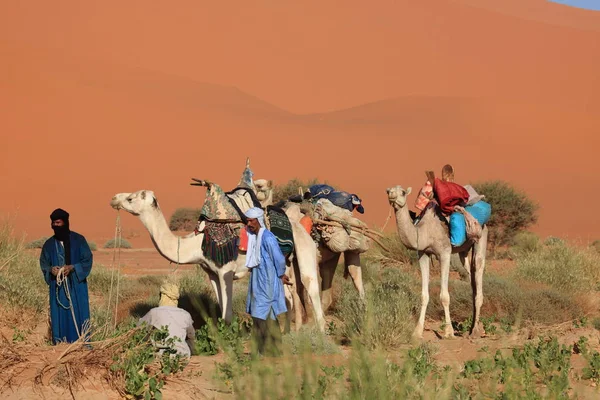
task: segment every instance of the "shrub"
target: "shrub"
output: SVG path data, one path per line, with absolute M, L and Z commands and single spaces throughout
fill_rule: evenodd
M 367 254 L 367 258 L 379 264 L 384 267 L 390 267 L 402 265 L 409 265 L 417 262 L 417 256 L 416 251 L 410 250 L 402 243 L 397 233 L 393 232 L 380 239 L 382 243 L 386 246 L 388 250 L 386 250 L 374 243 Z
M 283 345 L 293 354 L 311 353 L 316 355 L 331 354 L 335 354 L 340 352 L 339 350 L 333 341 L 323 333 L 316 329 L 304 328 L 297 332 L 291 332 L 283 337 Z
M 358 339 L 361 343 L 370 348 L 379 346 L 388 347 L 393 347 L 407 340 L 414 326 L 413 318 L 418 302 L 414 294 L 416 283 L 412 276 L 399 270 L 389 268 L 382 270 L 381 281 L 366 285 L 366 302 L 361 301 L 356 290 L 352 286 L 351 282 L 343 281 L 344 287 L 335 306 L 335 313 L 338 318 L 343 321 L 342 334 L 348 340 Z
M 37 258 L 25 251 L 25 246 L 22 240 L 17 239 L 13 236 L 12 227 L 8 222 L 0 221 L 0 303 L 3 309 L 18 312 L 21 318 L 24 309 L 39 313 L 47 310 L 48 287 L 45 282 Z
M 109 240 L 105 243 L 104 248 L 114 248 L 131 249 L 132 245 L 125 239 L 121 238 L 120 241 L 118 238 L 115 242 L 115 239 L 111 239 Z
M 527 231 L 523 231 L 516 234 L 512 241 L 512 250 L 515 255 L 519 256 L 528 254 L 533 253 L 541 249 L 541 245 L 540 238 L 536 234 Z
M 97 251 L 97 245 L 96 243 L 92 241 L 88 241 L 88 245 L 91 251 Z
M 311 186 L 319 183 L 319 181 L 315 178 L 305 181 L 299 180 L 301 179 L 294 178 L 283 184 L 279 185 L 275 185 L 273 189 L 273 202 L 276 203 L 283 200 L 287 200 L 289 197 L 300 194 L 299 190 L 301 187 L 303 194 Z
M 572 296 L 563 293 L 553 288 L 532 288 L 522 285 L 509 277 L 498 276 L 488 273 L 484 275 L 483 286 L 484 301 L 482 308 L 482 317 L 493 316 L 507 323 L 513 324 L 527 321 L 544 324 L 561 323 L 580 316 L 583 312 L 581 307 Z M 469 282 L 450 280 L 449 285 L 451 318 L 455 321 L 466 321 L 472 317 L 472 290 Z M 430 299 L 427 310 L 427 316 L 437 321 L 443 321 L 444 316 L 443 309 L 439 298 L 440 288 L 440 280 L 433 280 L 430 285 Z M 414 286 L 413 292 L 418 293 L 418 286 Z
M 31 249 L 41 249 L 46 241 L 50 238 L 46 236 L 43 236 L 26 244 L 26 248 Z
M 173 214 L 170 219 L 169 226 L 170 231 L 193 231 L 195 228 L 201 212 L 201 208 L 177 208 Z
M 596 240 L 590 244 L 590 247 L 594 249 L 596 252 L 600 253 L 600 240 Z
M 478 193 L 485 195 L 485 201 L 491 205 L 492 211 L 491 217 L 487 224 L 489 231 L 489 236 L 488 241 L 493 252 L 498 245 L 506 245 L 511 243 L 517 233 L 527 228 L 537 222 L 537 215 L 538 205 L 528 198 L 526 194 L 517 190 L 507 183 L 502 181 L 490 181 L 486 182 L 476 183 L 472 185 Z
M 561 291 L 569 293 L 597 290 L 600 279 L 600 269 L 598 269 L 600 258 L 596 252 L 589 249 L 580 250 L 564 245 L 544 246 L 540 251 L 528 254 L 518 260 L 516 272 L 518 277 L 533 281 L 547 284 Z

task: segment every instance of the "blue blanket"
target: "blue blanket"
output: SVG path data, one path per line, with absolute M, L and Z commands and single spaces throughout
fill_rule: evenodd
M 450 219 L 449 223 L 450 227 L 450 238 L 452 246 L 457 247 L 465 243 L 466 239 L 466 223 L 464 215 L 458 212 L 455 212 L 450 215 Z M 472 205 L 465 207 L 465 210 L 471 214 L 479 223 L 482 226 L 489 221 L 491 214 L 491 205 L 484 201 L 480 201 Z

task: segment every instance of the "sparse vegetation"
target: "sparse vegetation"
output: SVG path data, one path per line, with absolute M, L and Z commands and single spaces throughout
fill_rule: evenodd
M 46 241 L 50 238 L 46 236 L 44 236 L 32 241 L 31 241 L 26 244 L 26 248 L 31 249 L 41 249 Z
M 295 178 L 285 183 L 275 185 L 273 189 L 273 201 L 276 203 L 282 200 L 287 200 L 289 197 L 300 194 L 303 195 L 310 186 L 321 183 L 318 179 L 315 178 L 305 181 Z M 299 189 L 302 189 L 302 193 L 299 192 Z
M 492 211 L 491 217 L 487 224 L 489 231 L 488 243 L 492 254 L 497 246 L 511 244 L 516 234 L 526 229 L 537 222 L 537 215 L 538 205 L 528 198 L 526 194 L 516 189 L 506 182 L 500 181 L 491 181 L 476 183 L 472 185 L 479 194 L 485 195 L 485 201 L 491 205 Z
M 116 240 L 114 239 L 110 239 L 105 243 L 104 248 L 108 249 L 115 248 L 129 249 L 133 248 L 129 241 L 123 238 L 117 238 Z
M 517 260 L 517 276 L 535 282 L 540 282 L 567 293 L 592 291 L 599 289 L 600 275 L 600 256 L 594 251 L 590 249 L 577 249 L 566 245 L 562 242 L 553 242 L 553 244 L 545 246 L 538 251 L 527 254 Z
M 338 280 L 326 335 L 307 327 L 283 336 L 285 356 L 272 362 L 252 358 L 247 352 L 251 322 L 245 312 L 246 285 L 234 284 L 234 322 L 229 325 L 222 322 L 213 290 L 202 273 L 185 273 L 180 276 L 180 306 L 190 311 L 198 324 L 194 353 L 209 356 L 219 353 L 214 377 L 207 377 L 223 391 L 237 398 L 378 398 L 573 398 L 580 387 L 600 383 L 599 340 L 583 330 L 581 338 L 564 343 L 556 336 L 527 333 L 520 342 L 499 346 L 505 337 L 536 331 L 532 327 L 562 323 L 570 329 L 599 329 L 600 315 L 586 312 L 579 301 L 583 291 L 594 290 L 600 278 L 592 267 L 599 264 L 595 249 L 578 249 L 563 243 L 544 245 L 533 235 L 523 233 L 515 236 L 511 250 L 517 263 L 514 273 L 485 272 L 482 322 L 487 334 L 498 340 L 482 339 L 477 355 L 463 360 L 461 366 L 445 365 L 436 354 L 445 343 L 414 345 L 408 344 L 420 303 L 420 277 L 412 256 L 392 235 L 385 240 L 391 251 L 385 253 L 374 249 L 365 257 L 364 274 L 366 302 L 361 302 L 350 280 Z M 91 306 L 95 345 L 84 356 L 71 357 L 67 360 L 82 360 L 80 367 L 68 361 L 69 369 L 76 379 L 85 370 L 106 380 L 125 397 L 161 399 L 172 378 L 186 373 L 185 360 L 156 353 L 150 339 L 165 341 L 165 330 L 135 329 L 136 320 L 157 304 L 159 287 L 165 277 L 120 278 L 119 297 L 126 311 L 113 331 L 114 313 L 105 302 L 107 293 L 118 278 L 114 271 L 95 264 L 88 281 L 91 297 L 97 299 Z M 27 251 L 23 242 L 13 238 L 9 228 L 0 230 L 0 301 L 5 316 L 15 315 L 4 328 L 8 335 L 1 347 L 0 368 L 7 371 L 19 370 L 5 366 L 25 365 L 27 358 L 17 356 L 19 351 L 45 351 L 46 345 L 29 343 L 36 336 L 31 325 L 23 325 L 23 314 L 31 315 L 40 322 L 44 322 L 48 289 L 41 275 L 37 258 Z M 452 322 L 458 332 L 467 332 L 471 324 L 471 288 L 469 282 L 450 280 Z M 433 266 L 428 318 L 441 322 L 443 317 L 439 296 L 439 274 Z M 46 369 L 55 375 L 51 382 L 62 382 L 57 376 L 67 376 L 66 367 L 53 366 Z M 581 357 L 580 362 L 571 364 L 572 357 Z
M 172 231 L 183 231 L 188 232 L 193 231 L 196 227 L 201 212 L 201 208 L 177 208 L 171 217 L 169 223 L 169 229 Z

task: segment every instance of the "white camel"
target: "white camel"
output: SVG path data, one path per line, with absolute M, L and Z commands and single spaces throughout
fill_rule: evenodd
M 122 209 L 139 218 L 148 231 L 154 245 L 160 254 L 171 262 L 183 264 L 199 264 L 209 277 L 221 308 L 223 319 L 229 323 L 232 319 L 232 307 L 233 281 L 244 277 L 248 271 L 245 265 L 245 252 L 240 252 L 236 260 L 223 265 L 218 265 L 204 255 L 202 251 L 203 233 L 177 236 L 170 230 L 153 191 L 147 190 L 141 190 L 133 193 L 119 193 L 113 197 L 110 204 L 113 208 L 118 210 Z M 292 257 L 297 263 L 302 282 L 307 289 L 314 311 L 316 323 L 320 330 L 324 332 L 325 322 L 319 294 L 316 248 L 310 236 L 298 223 L 291 221 L 293 230 L 295 251 Z
M 441 270 L 441 291 L 440 298 L 445 312 L 444 337 L 454 337 L 449 310 L 450 297 L 448 287 L 451 253 L 458 253 L 462 264 L 469 274 L 472 288 L 473 308 L 473 323 L 470 333 L 471 337 L 478 337 L 485 333 L 479 320 L 481 307 L 483 302 L 483 276 L 485 264 L 488 230 L 487 226 L 483 226 L 481 238 L 475 243 L 468 241 L 460 247 L 452 247 L 447 226 L 440 218 L 432 208 L 427 211 L 419 223 L 415 226 L 406 205 L 407 197 L 411 192 L 411 188 L 404 189 L 400 186 L 387 189 L 388 199 L 395 211 L 399 238 L 406 247 L 418 251 L 422 282 L 422 303 L 418 322 L 413 334 L 414 338 L 421 339 L 423 335 L 425 316 L 429 298 L 429 280 L 430 258 L 433 254 L 440 260 Z
M 328 310 L 332 302 L 332 289 L 333 279 L 341 254 L 332 251 L 326 247 L 323 243 L 319 243 L 317 249 L 319 264 L 319 268 L 321 279 L 322 303 L 324 312 Z M 346 251 L 344 254 L 345 276 L 350 275 L 354 285 L 358 292 L 361 299 L 365 296 L 362 278 L 362 272 L 360 258 L 360 253 L 355 251 Z M 263 208 L 273 204 L 273 180 L 259 179 L 254 181 L 257 198 L 260 202 Z M 291 220 L 298 223 L 303 214 L 299 213 L 286 211 Z M 288 203 L 287 207 L 297 207 L 299 206 Z M 302 297 L 303 293 L 301 289 L 298 295 Z

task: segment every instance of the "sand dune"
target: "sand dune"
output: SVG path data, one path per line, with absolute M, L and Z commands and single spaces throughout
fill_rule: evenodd
M 453 163 L 460 182 L 502 178 L 527 191 L 542 206 L 538 232 L 593 240 L 598 237 L 599 216 L 582 205 L 581 192 L 595 199 L 599 193 L 593 162 L 598 144 L 600 92 L 597 67 L 600 63 L 599 17 L 578 10 L 556 13 L 555 5 L 529 0 L 530 8 L 509 1 L 503 10 L 460 0 L 425 4 L 405 1 L 385 2 L 376 8 L 357 1 L 323 5 L 254 3 L 227 10 L 227 6 L 204 2 L 183 2 L 177 7 L 163 3 L 128 2 L 115 8 L 107 1 L 103 6 L 66 2 L 47 5 L 0 4 L 0 64 L 1 186 L 0 212 L 18 213 L 17 226 L 34 238 L 48 231 L 48 212 L 59 206 L 71 211 L 75 228 L 100 241 L 113 235 L 114 211 L 107 205 L 114 192 L 154 189 L 167 216 L 178 206 L 199 206 L 204 191 L 188 185 L 190 176 L 209 178 L 229 189 L 238 181 L 246 156 L 251 156 L 254 174 L 281 182 L 293 177 L 326 179 L 364 198 L 367 222 L 381 226 L 388 212 L 384 188 L 397 184 L 416 187 L 423 183 L 424 171 Z M 123 219 L 126 228 L 142 231 L 140 223 L 130 216 Z

